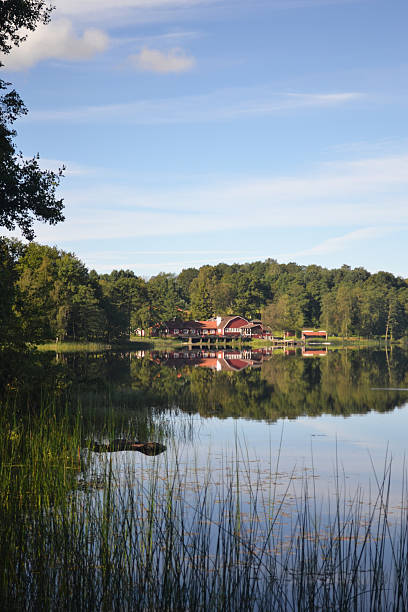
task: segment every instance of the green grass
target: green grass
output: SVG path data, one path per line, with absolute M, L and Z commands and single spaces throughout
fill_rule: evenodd
M 170 339 L 150 338 L 145 338 L 141 339 L 137 337 L 133 337 L 128 341 L 108 343 L 90 342 L 49 342 L 36 345 L 36 348 L 41 351 L 64 352 L 95 352 L 109 350 L 125 349 L 132 351 L 152 349 L 163 350 L 167 350 L 171 347 L 181 347 L 180 341 Z
M 36 348 L 40 351 L 65 352 L 81 352 L 85 351 L 90 352 L 94 352 L 108 350 L 112 349 L 112 345 L 107 343 L 87 342 L 60 342 L 56 343 L 49 342 L 51 343 L 47 343 L 36 345 Z

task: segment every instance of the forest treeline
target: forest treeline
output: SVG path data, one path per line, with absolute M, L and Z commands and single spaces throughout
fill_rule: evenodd
M 204 319 L 217 315 L 240 314 L 249 319 L 260 318 L 274 330 L 290 329 L 299 330 L 303 327 L 323 327 L 335 335 L 385 336 L 391 340 L 408 334 L 408 282 L 385 271 L 372 274 L 362 268 L 351 269 L 347 266 L 331 270 L 315 265 L 279 264 L 274 259 L 242 264 L 206 266 L 185 269 L 179 274 L 161 273 L 147 280 L 128 270 L 114 270 L 108 274 L 100 274 L 87 268 L 75 255 L 52 247 L 2 238 L 0 242 L 0 336 L 2 344 L 13 343 L 17 338 L 32 342 L 60 339 L 113 341 L 127 338 L 134 329 L 140 327 L 146 329 L 172 317 Z

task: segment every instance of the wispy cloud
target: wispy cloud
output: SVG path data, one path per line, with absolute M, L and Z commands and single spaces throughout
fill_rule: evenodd
M 68 19 L 59 19 L 46 26 L 40 26 L 33 32 L 29 32 L 26 42 L 20 46 L 13 48 L 10 54 L 0 58 L 8 69 L 15 70 L 27 69 L 44 60 L 53 59 L 68 61 L 88 60 L 97 54 L 106 50 L 109 44 L 109 38 L 106 33 L 99 29 L 91 28 L 85 29 L 79 36 L 74 29 L 72 22 Z
M 151 10 L 163 8 L 184 8 L 206 4 L 221 4 L 222 0 L 55 0 L 54 3 L 58 11 L 65 14 L 75 15 L 80 14 L 97 13 L 98 11 L 121 10 L 131 9 L 136 11 Z
M 141 45 L 141 44 L 150 46 L 164 43 L 168 44 L 170 42 L 174 44 L 179 42 L 198 38 L 203 36 L 202 32 L 194 31 L 174 30 L 176 31 L 172 31 L 156 34 L 146 34 L 138 36 L 128 37 L 123 37 L 114 39 L 114 42 L 118 44 L 134 44 Z
M 87 189 L 82 186 L 64 193 L 68 206 L 66 212 L 67 222 L 54 228 L 38 227 L 38 236 L 44 240 L 70 241 L 73 235 L 78 240 L 155 236 L 176 236 L 184 233 L 195 234 L 218 231 L 289 228 L 334 228 L 343 227 L 356 228 L 351 233 L 324 241 L 303 254 L 315 255 L 347 249 L 348 245 L 359 240 L 373 240 L 387 227 L 391 229 L 408 225 L 407 173 L 408 155 L 391 158 L 361 160 L 351 163 L 323 165 L 306 175 L 269 178 L 256 177 L 193 188 L 142 191 L 136 186 L 120 187 L 102 182 Z
M 320 256 L 343 251 L 354 243 L 361 243 L 362 241 L 369 240 L 383 236 L 395 230 L 395 228 L 385 227 L 369 227 L 356 230 L 334 238 L 330 238 L 310 248 L 291 253 L 289 257 L 293 258 L 316 255 Z M 288 255 L 281 255 L 282 258 L 287 259 Z
M 186 17 L 187 11 L 215 6 L 221 6 L 225 5 L 225 0 L 55 0 L 56 11 L 57 15 L 64 15 L 77 20 L 116 24 L 142 23 L 172 20 L 175 16 L 179 19 Z
M 290 10 L 314 8 L 339 4 L 346 4 L 360 2 L 365 0 L 253 0 L 249 3 L 245 0 L 54 0 L 58 15 L 65 15 L 71 18 L 92 22 L 129 23 L 142 23 L 158 21 L 169 21 L 175 18 L 179 20 L 187 18 L 193 11 L 212 10 L 223 11 L 226 16 L 232 11 L 243 10 L 252 11 L 256 8 L 266 7 L 273 10 Z
M 194 58 L 190 56 L 181 48 L 173 48 L 167 51 L 162 51 L 145 47 L 139 53 L 130 55 L 128 59 L 132 66 L 139 70 L 159 73 L 164 74 L 185 72 L 190 70 L 195 66 L 196 62 Z
M 44 170 L 51 170 L 57 173 L 60 168 L 65 167 L 65 169 L 63 172 L 64 176 L 88 176 L 96 174 L 101 172 L 99 168 L 94 168 L 87 166 L 81 165 L 75 162 L 67 160 L 63 161 L 59 160 L 44 158 L 39 158 L 39 164 L 40 168 Z
M 127 258 L 111 259 L 109 263 L 102 262 L 99 258 L 92 255 L 88 257 L 82 255 L 86 260 L 88 268 L 94 268 L 101 272 L 105 271 L 109 272 L 115 269 L 129 269 L 137 270 L 143 269 L 144 273 L 153 274 L 163 271 L 179 271 L 183 268 L 190 267 L 199 267 L 205 265 L 217 265 L 220 261 L 220 257 L 215 257 L 210 254 L 206 257 L 200 259 L 188 257 L 187 264 L 183 258 L 177 259 L 167 259 L 153 262 L 149 259 L 143 258 Z M 242 260 L 242 256 L 238 256 L 228 258 L 222 257 L 221 259 L 223 263 L 232 264 Z
M 108 121 L 145 125 L 160 124 L 173 124 L 216 121 L 258 116 L 264 116 L 285 111 L 292 111 L 300 109 L 327 108 L 357 102 L 363 98 L 363 94 L 359 92 L 312 93 L 276 92 L 243 88 L 241 89 L 227 89 L 199 95 L 170 98 L 140 100 L 130 103 L 82 107 L 63 110 L 33 110 L 23 121 L 56 121 L 96 123 Z

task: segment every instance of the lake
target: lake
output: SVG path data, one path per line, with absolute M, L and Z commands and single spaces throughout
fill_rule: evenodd
M 196 609 L 352 609 L 404 609 L 408 592 L 406 565 L 406 434 L 408 422 L 408 354 L 395 346 L 387 351 L 335 349 L 329 346 L 313 346 L 306 350 L 239 349 L 190 351 L 180 347 L 165 352 L 153 350 L 42 354 L 13 402 L 22 422 L 9 432 L 6 445 L 26 427 L 22 404 L 30 401 L 50 417 L 43 400 L 49 396 L 53 421 L 65 418 L 72 442 L 63 471 L 41 458 L 62 494 L 59 501 L 38 502 L 41 510 L 24 507 L 30 527 L 26 553 L 34 557 L 22 567 L 20 554 L 15 547 L 13 566 L 21 568 L 12 578 L 20 587 L 7 597 L 10 605 L 24 598 L 34 607 L 45 599 L 52 608 L 73 592 L 73 609 Z M 116 438 L 134 441 L 157 441 L 167 448 L 153 457 L 133 450 L 106 451 L 106 446 Z M 18 530 L 11 527 L 3 533 L 4 542 L 15 542 Z M 33 569 L 40 551 L 47 551 L 41 568 Z M 8 586 L 12 575 L 7 562 L 4 568 Z M 22 511 L 10 506 L 8 520 Z M 39 372 L 43 373 L 41 389 L 34 385 Z M 61 533 L 61 524 L 73 535 L 70 539 Z M 40 440 L 53 436 L 52 424 Z M 106 445 L 104 452 L 94 452 L 98 445 Z M 43 491 L 40 476 L 34 485 Z M 42 539 L 36 539 L 41 524 Z

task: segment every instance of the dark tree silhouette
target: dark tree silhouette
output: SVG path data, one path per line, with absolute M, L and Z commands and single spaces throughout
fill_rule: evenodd
M 35 219 L 53 224 L 65 220 L 62 212 L 64 200 L 55 198 L 63 168 L 56 172 L 40 169 L 38 154 L 31 159 L 26 159 L 21 152 L 17 151 L 13 140 L 16 135 L 13 125 L 17 118 L 28 112 L 22 100 L 15 90 L 9 90 L 10 84 L 0 79 L 0 225 L 9 230 L 19 227 L 24 237 L 30 240 L 34 239 L 33 223 Z M 25 40 L 25 30 L 34 30 L 39 23 L 47 23 L 52 8 L 42 1 L 18 0 L 1 0 L 0 5 L 0 51 L 4 54 L 9 53 L 13 45 L 18 45 Z

